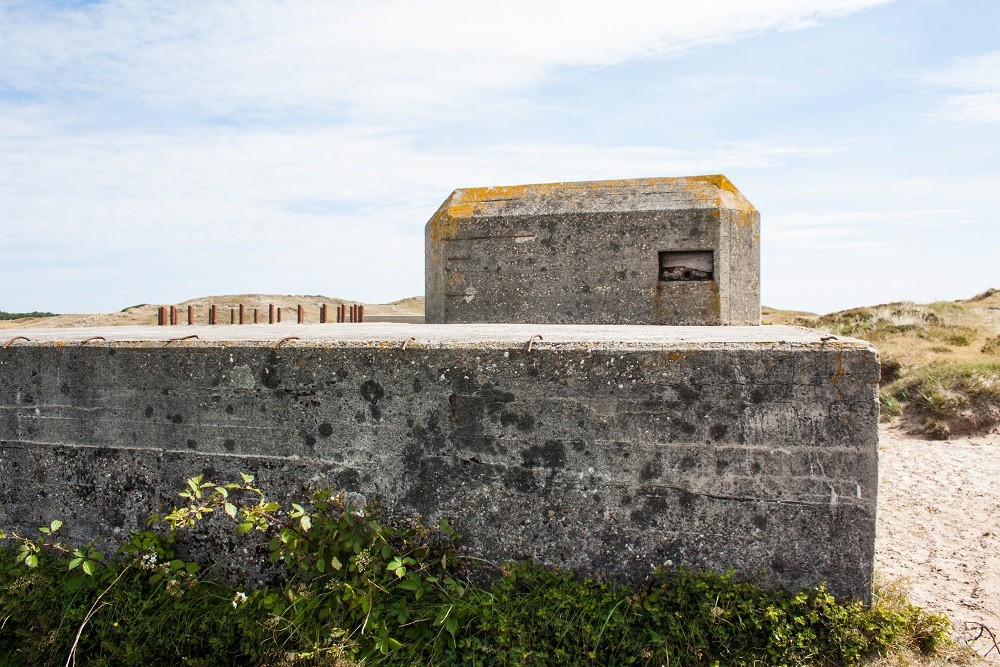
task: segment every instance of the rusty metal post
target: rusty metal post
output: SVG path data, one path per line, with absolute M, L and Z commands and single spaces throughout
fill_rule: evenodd
M 231 319 L 231 324 L 235 324 L 236 320 L 236 309 L 231 307 L 230 309 Z
M 259 313 L 258 312 L 258 308 L 254 308 L 253 311 L 253 322 L 254 324 L 258 324 L 258 317 Z
M 282 318 L 282 309 L 281 307 L 277 307 L 277 317 L 276 321 L 281 324 Z
M 297 324 L 304 324 L 304 308 L 300 303 L 297 307 Z
M 245 309 L 244 304 L 240 303 L 238 307 L 239 309 L 239 324 L 241 325 L 245 324 Z
M 343 304 L 337 305 L 337 323 L 343 323 L 345 319 L 344 314 L 344 308 Z
M 166 319 L 166 310 L 164 306 L 159 307 L 157 312 L 158 316 L 157 322 L 158 326 L 164 326 Z
M 217 324 L 217 305 L 211 304 L 209 311 L 209 324 L 213 325 Z
M 274 324 L 275 322 L 275 308 L 274 304 L 269 304 L 269 324 Z
M 172 326 L 177 324 L 177 310 L 176 306 L 169 306 L 169 321 Z
M 327 321 L 327 304 L 322 304 L 320 308 L 320 316 L 319 314 L 321 324 L 325 324 Z
M 191 304 L 187 308 L 187 320 L 189 326 L 194 324 L 194 308 Z
M 364 319 L 364 306 L 363 304 L 359 304 L 357 308 L 358 318 L 357 322 L 358 321 L 359 323 L 363 323 Z

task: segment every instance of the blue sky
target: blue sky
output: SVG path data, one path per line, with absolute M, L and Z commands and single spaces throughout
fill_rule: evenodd
M 383 302 L 423 291 L 423 225 L 440 203 L 457 187 L 579 180 L 725 173 L 762 213 L 762 300 L 766 305 L 823 312 L 886 301 L 959 299 L 1000 284 L 1000 3 L 995 0 L 659 0 L 613 3 L 598 0 L 478 2 L 198 0 L 74 2 L 0 1 L 0 311 L 106 312 L 138 303 L 170 303 L 201 295 L 248 292 L 314 294 Z

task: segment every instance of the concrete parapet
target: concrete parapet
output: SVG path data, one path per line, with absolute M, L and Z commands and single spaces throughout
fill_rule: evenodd
M 458 189 L 444 202 L 426 226 L 426 319 L 432 323 L 504 322 L 509 323 L 713 325 L 759 325 L 760 224 L 758 212 L 723 175 L 676 178 L 663 178 Z
M 346 327 L 193 327 L 202 339 L 173 342 L 149 340 L 150 329 L 34 331 L 0 355 L 0 526 L 32 526 L 60 517 L 76 541 L 139 527 L 146 514 L 172 502 L 184 479 L 197 474 L 234 478 L 238 471 L 254 472 L 264 486 L 283 490 L 326 485 L 380 499 L 390 514 L 448 518 L 464 537 L 468 551 L 492 560 L 525 558 L 636 581 L 664 562 L 758 574 L 769 584 L 799 587 L 826 580 L 835 594 L 871 599 L 877 483 L 877 353 L 866 342 L 821 339 L 819 333 L 793 327 L 513 326 L 375 324 Z M 96 335 L 113 341 L 84 345 L 64 338 Z M 299 337 L 276 347 L 289 330 Z

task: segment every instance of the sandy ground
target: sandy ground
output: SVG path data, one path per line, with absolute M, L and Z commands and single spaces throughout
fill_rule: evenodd
M 881 433 L 876 569 L 880 578 L 887 581 L 899 580 L 915 604 L 948 614 L 959 632 L 981 623 L 1000 635 L 1000 434 L 961 438 L 949 441 L 929 441 L 912 438 L 896 427 L 884 427 Z M 981 656 L 993 647 L 993 642 L 981 639 L 973 646 Z M 1000 651 L 994 649 L 987 658 L 988 664 L 1000 665 Z

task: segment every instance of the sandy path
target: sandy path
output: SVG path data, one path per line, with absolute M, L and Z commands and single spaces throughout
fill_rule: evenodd
M 912 439 L 897 428 L 882 428 L 881 436 L 876 568 L 880 576 L 888 580 L 901 578 L 915 603 L 926 608 L 946 612 L 960 629 L 967 623 L 981 623 L 1000 633 L 1000 434 L 963 438 L 945 442 Z M 1000 664 L 1000 657 L 995 650 L 989 657 L 990 664 Z M 977 645 L 980 655 L 993 645 L 981 643 Z

